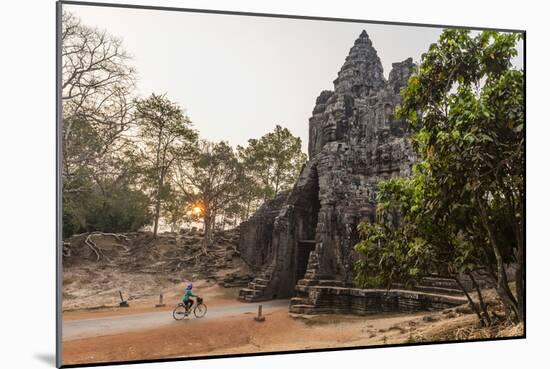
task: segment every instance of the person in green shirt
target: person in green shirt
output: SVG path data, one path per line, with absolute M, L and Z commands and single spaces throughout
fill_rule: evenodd
M 193 294 L 192 291 L 193 286 L 191 282 L 186 288 L 186 289 L 182 298 L 182 300 L 186 308 L 187 312 L 187 315 L 193 305 L 194 301 L 190 298 L 193 297 L 198 297 L 198 296 Z

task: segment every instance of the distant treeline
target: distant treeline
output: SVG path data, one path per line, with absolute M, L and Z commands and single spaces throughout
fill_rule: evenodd
M 135 85 L 137 72 L 131 65 L 131 59 L 120 40 L 103 31 L 83 25 L 80 20 L 68 12 L 63 13 L 62 41 L 63 164 L 62 169 L 63 191 L 63 237 L 78 233 L 95 231 L 112 232 L 135 231 L 149 224 L 157 235 L 160 218 L 176 229 L 186 222 L 199 221 L 204 223 L 206 249 L 211 241 L 214 228 L 235 225 L 248 218 L 261 203 L 293 185 L 307 157 L 301 150 L 301 139 L 291 134 L 289 130 L 278 125 L 269 133 L 257 139 L 250 139 L 245 147 L 232 147 L 226 142 L 210 142 L 202 139 L 182 107 L 172 101 L 164 94 L 152 94 L 148 97 L 136 96 Z

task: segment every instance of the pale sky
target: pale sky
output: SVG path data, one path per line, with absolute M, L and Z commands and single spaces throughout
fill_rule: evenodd
M 333 88 L 333 82 L 355 40 L 363 29 L 367 31 L 380 58 L 387 78 L 392 64 L 410 57 L 416 62 L 441 33 L 439 28 L 369 24 L 212 14 L 208 14 L 70 5 L 62 7 L 81 18 L 84 24 L 106 30 L 112 35 L 122 39 L 126 50 L 134 57 L 132 62 L 138 73 L 138 94 L 143 97 L 163 93 L 183 107 L 202 137 L 214 141 L 226 140 L 232 145 L 244 145 L 249 138 L 257 138 L 270 131 L 278 124 L 290 129 L 293 134 L 302 137 L 303 152 L 307 152 L 308 122 L 317 97 L 322 90 Z M 522 54 L 513 63 L 521 67 Z

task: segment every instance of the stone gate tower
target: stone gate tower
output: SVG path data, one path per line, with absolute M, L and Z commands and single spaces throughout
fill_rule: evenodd
M 395 117 L 395 108 L 400 102 L 400 90 L 405 87 L 413 67 L 412 58 L 393 64 L 387 81 L 383 75 L 382 65 L 367 33 L 363 31 L 351 49 L 335 81 L 333 91 L 322 91 L 316 101 L 309 123 L 309 158 L 292 190 L 280 194 L 266 203 L 247 221 L 241 224 L 240 252 L 242 257 L 258 274 L 246 289 L 240 290 L 240 298 L 245 301 L 254 301 L 295 296 L 300 286 L 330 285 L 335 286 L 350 286 L 353 280 L 353 266 L 357 256 L 353 249 L 358 240 L 356 228 L 360 222 L 375 220 L 375 195 L 379 181 L 395 176 L 409 175 L 415 158 L 408 136 L 407 124 Z

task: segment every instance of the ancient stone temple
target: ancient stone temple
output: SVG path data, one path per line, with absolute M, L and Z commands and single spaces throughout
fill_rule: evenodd
M 293 297 L 292 304 L 296 306 L 314 306 L 320 286 L 340 287 L 339 293 L 350 293 L 354 276 L 353 267 L 357 257 L 353 246 L 358 242 L 357 225 L 364 221 L 373 221 L 375 216 L 375 195 L 379 181 L 395 176 L 405 176 L 410 174 L 415 155 L 409 142 L 407 124 L 395 117 L 395 108 L 400 102 L 400 91 L 406 84 L 414 65 L 411 58 L 393 64 L 387 81 L 384 76 L 381 62 L 367 33 L 363 31 L 355 42 L 335 80 L 333 91 L 322 91 L 316 101 L 309 123 L 309 158 L 292 190 L 282 193 L 262 206 L 249 220 L 241 224 L 241 235 L 239 248 L 242 258 L 258 271 L 257 277 L 240 294 L 241 300 L 248 301 Z

